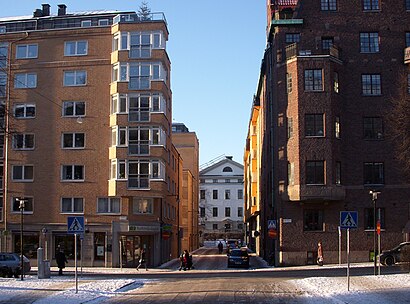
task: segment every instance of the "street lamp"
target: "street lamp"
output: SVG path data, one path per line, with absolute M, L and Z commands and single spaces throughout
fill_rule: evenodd
M 20 223 L 20 234 L 21 258 L 21 280 L 23 280 L 24 274 L 24 267 L 23 248 L 23 231 L 24 215 L 24 211 L 26 200 L 27 199 L 17 199 L 19 198 L 15 199 L 19 202 L 20 216 L 21 214 Z
M 374 230 L 373 228 L 374 236 L 373 244 L 374 254 L 374 275 L 376 275 L 377 262 L 376 261 L 376 235 L 377 231 L 376 224 L 376 202 L 378 197 L 378 193 L 379 194 L 381 193 L 376 191 L 371 190 L 369 193 L 372 197 L 373 207 L 373 218 Z

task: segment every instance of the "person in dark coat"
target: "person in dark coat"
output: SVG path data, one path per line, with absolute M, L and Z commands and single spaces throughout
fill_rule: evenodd
M 218 249 L 220 255 L 223 251 L 223 243 L 222 245 L 221 241 L 219 241 L 218 248 Z
M 136 269 L 137 269 L 137 272 L 141 266 L 144 265 L 147 272 L 148 268 L 147 270 L 146 252 L 144 249 L 141 249 L 140 255 L 139 264 Z
M 57 265 L 59 269 L 59 275 L 63 275 L 63 270 L 65 267 L 65 263 L 69 263 L 68 262 L 64 253 L 62 249 L 59 247 L 55 257 L 56 259 Z

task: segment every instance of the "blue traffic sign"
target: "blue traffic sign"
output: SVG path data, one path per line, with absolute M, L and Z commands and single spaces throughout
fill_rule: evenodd
M 268 220 L 268 230 L 273 229 L 277 230 L 275 229 L 277 229 L 277 224 L 276 220 Z
M 356 211 L 341 211 L 340 214 L 340 228 L 343 229 L 347 229 L 358 228 L 358 212 Z
M 67 233 L 72 234 L 80 234 L 84 233 L 84 216 L 69 216 L 67 219 Z

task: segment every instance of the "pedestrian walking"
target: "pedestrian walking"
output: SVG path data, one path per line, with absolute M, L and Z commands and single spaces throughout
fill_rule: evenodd
M 146 252 L 146 251 L 142 248 L 140 253 L 139 264 L 136 269 L 137 269 L 138 272 L 139 270 L 139 269 L 143 264 L 145 267 L 146 271 L 148 271 L 147 267 Z
M 58 245 L 58 250 L 55 257 L 56 259 L 57 265 L 59 269 L 59 275 L 63 275 L 63 270 L 65 267 L 65 263 L 69 263 L 68 262 L 64 253 L 62 249 Z
M 221 241 L 219 241 L 218 248 L 218 249 L 220 255 L 223 251 L 223 243 L 222 245 Z
M 322 243 L 320 242 L 318 242 L 317 257 L 317 263 L 319 266 L 323 266 L 323 252 Z

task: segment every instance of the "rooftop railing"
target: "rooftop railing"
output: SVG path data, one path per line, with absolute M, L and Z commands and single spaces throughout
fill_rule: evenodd
M 143 22 L 162 21 L 166 23 L 164 24 L 167 24 L 166 19 L 164 13 L 156 13 L 142 14 L 135 13 L 131 14 L 120 14 L 114 17 L 113 22 L 113 24 L 122 23 L 138 23 Z

